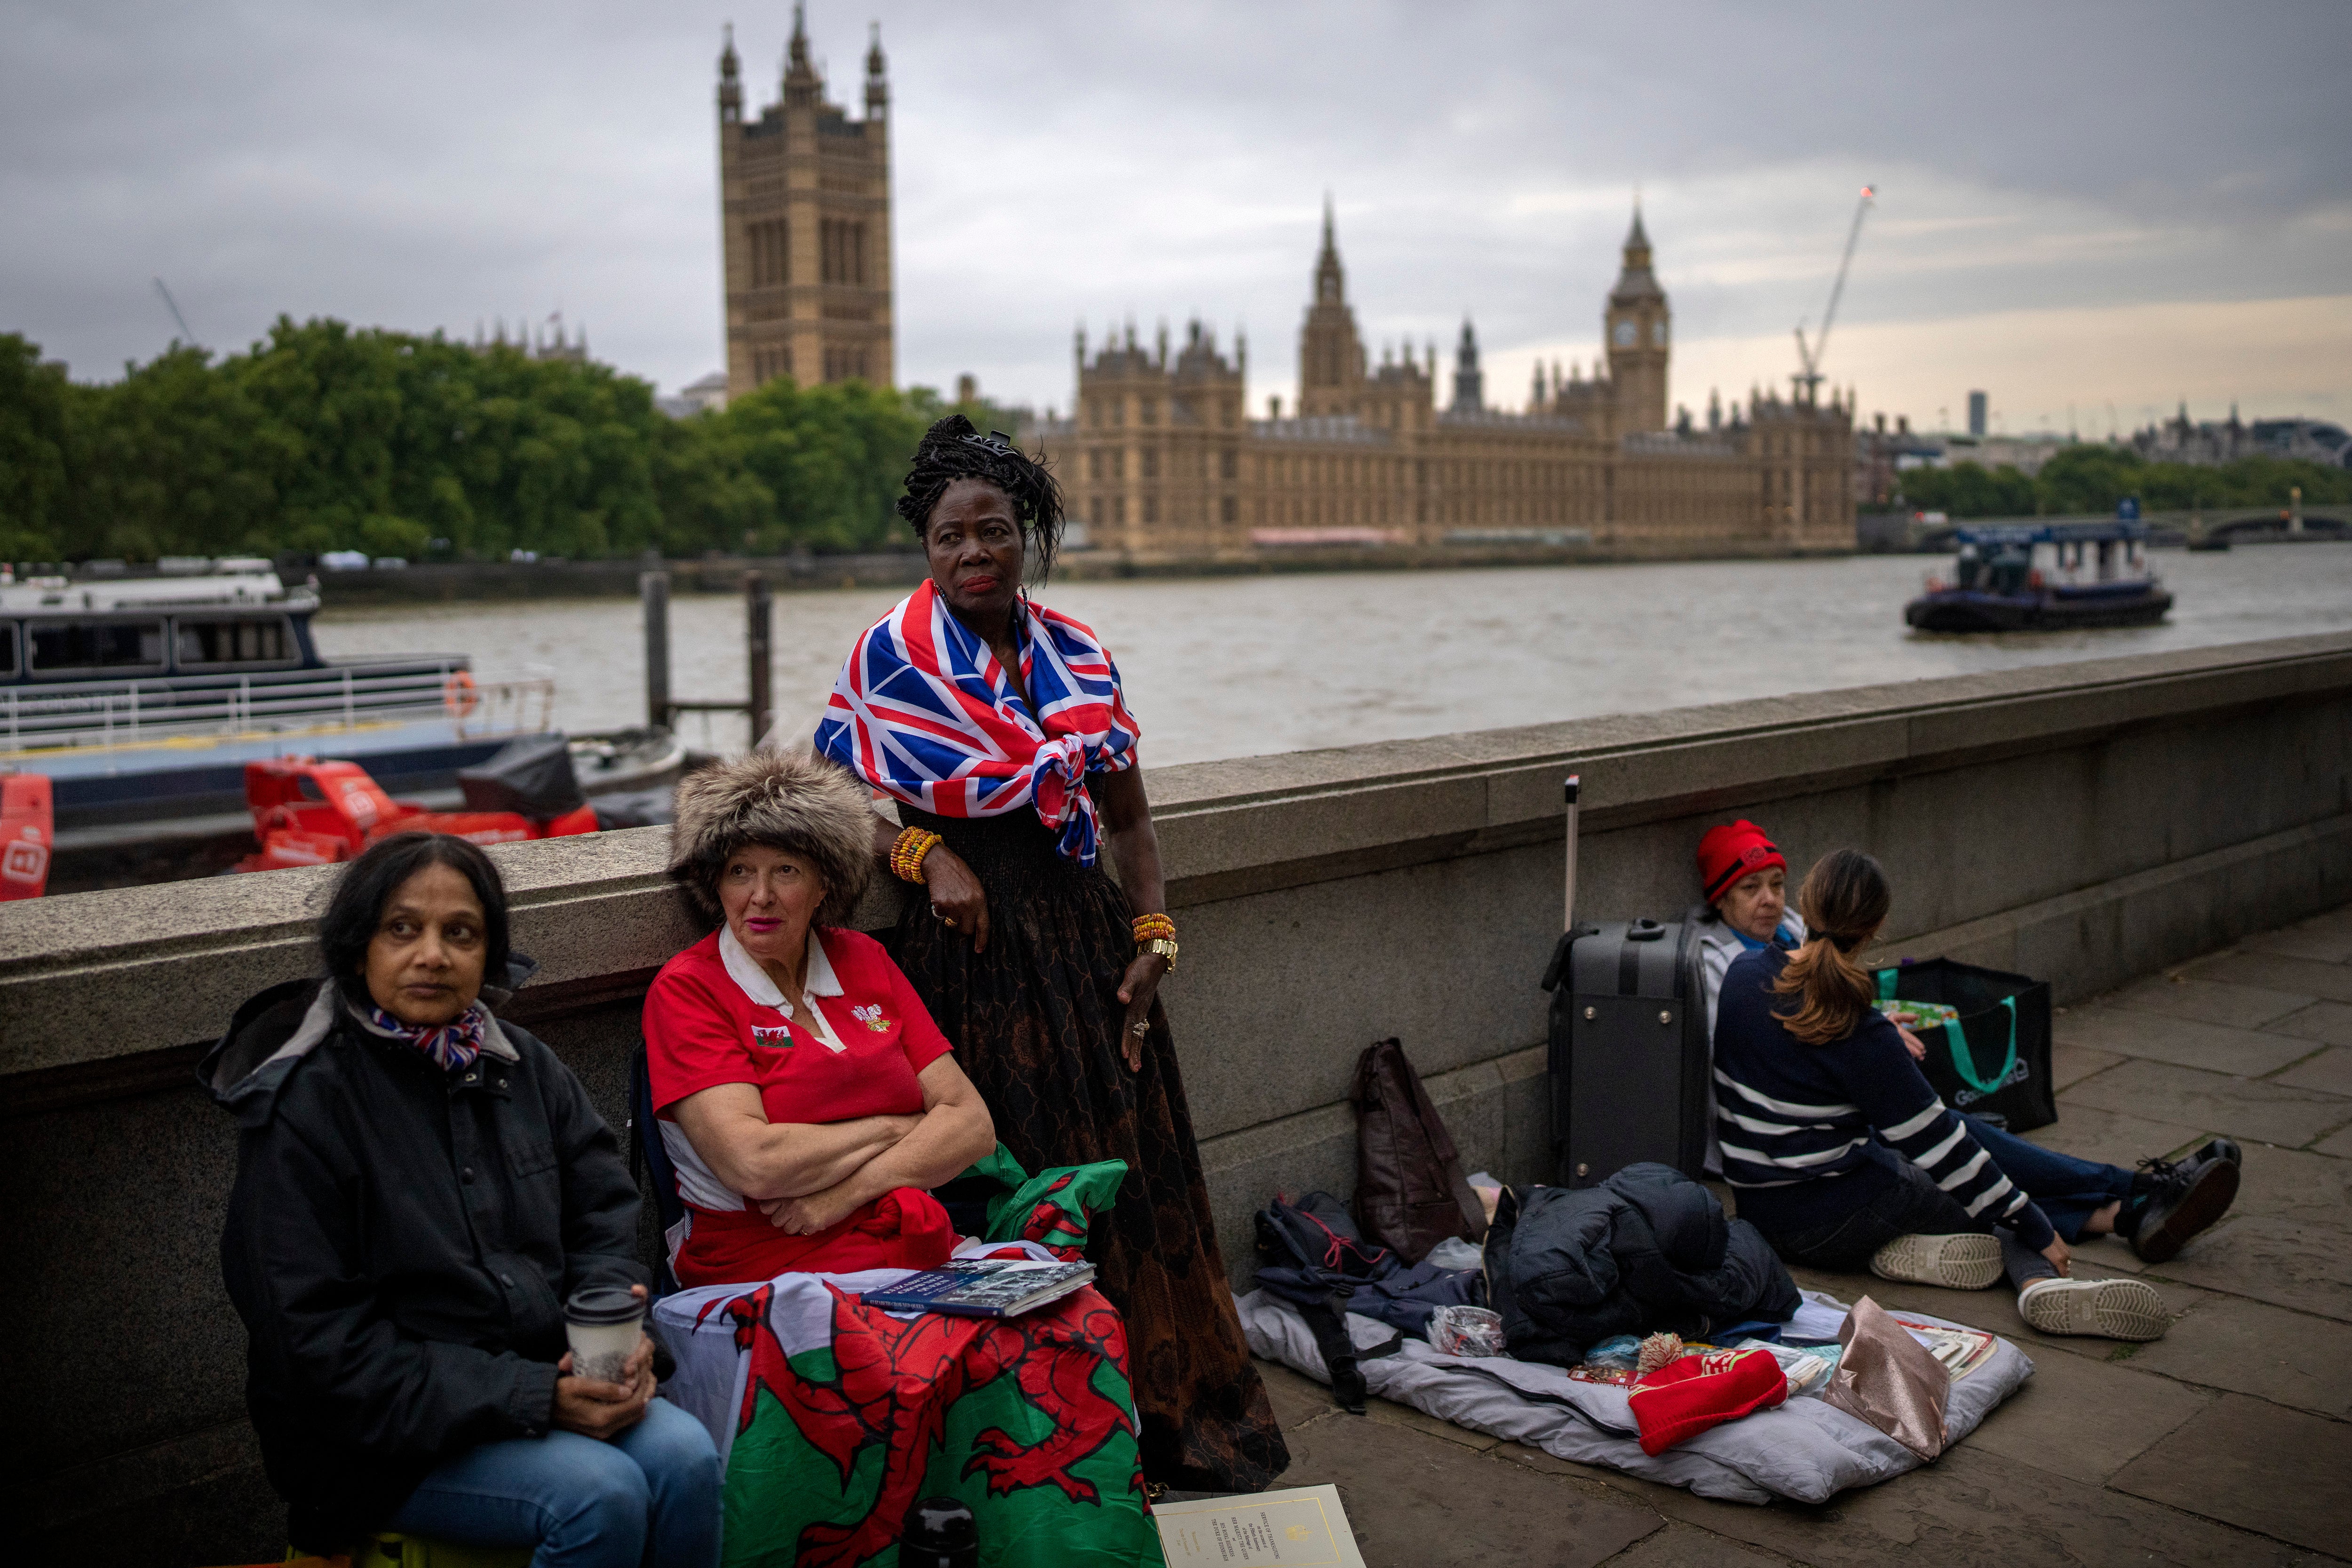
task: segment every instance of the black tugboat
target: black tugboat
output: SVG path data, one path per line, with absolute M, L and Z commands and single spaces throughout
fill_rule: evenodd
M 2105 522 L 2000 525 L 1960 529 L 1954 534 L 1957 552 L 1950 576 L 1930 576 L 1925 593 L 1908 603 L 1904 618 L 1914 628 L 1931 632 L 2040 631 L 2149 625 L 2163 620 L 2173 598 L 2148 569 L 2147 555 L 2149 529 L 2136 520 Z

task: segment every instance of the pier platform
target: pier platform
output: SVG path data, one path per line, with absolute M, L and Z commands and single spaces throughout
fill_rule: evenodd
M 2352 1561 L 2352 905 L 2217 951 L 2059 1013 L 2053 1037 L 2061 1119 L 2033 1140 L 2086 1159 L 2120 1163 L 2191 1150 L 2217 1133 L 2244 1145 L 2244 1184 L 2230 1215 L 2165 1266 L 2147 1267 L 2115 1237 L 2088 1238 L 2074 1253 L 2077 1278 L 2135 1274 L 2158 1285 L 2176 1320 L 2165 1338 L 2144 1345 L 2040 1335 L 2024 1326 L 2007 1287 L 1969 1293 L 1799 1269 L 1801 1286 L 1928 1312 L 2000 1332 L 2027 1351 L 2037 1369 L 2022 1391 L 1934 1464 L 1817 1508 L 1720 1503 L 1447 1425 L 1417 1410 L 1375 1399 L 1363 1418 L 1336 1411 L 1322 1387 L 1284 1367 L 1262 1363 L 1295 1457 L 1282 1486 L 1338 1484 L 1370 1568 L 1513 1563 L 1530 1568 L 1754 1568 L 1791 1563 L 1832 1568 L 1995 1563 L 2010 1568 L 2090 1564 L 2281 1565 Z

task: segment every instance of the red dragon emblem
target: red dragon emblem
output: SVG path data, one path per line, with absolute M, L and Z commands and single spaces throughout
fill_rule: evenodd
M 1049 1200 L 1070 1185 L 1076 1172 L 1066 1173 L 1046 1188 L 1024 1222 L 1018 1239 L 1040 1244 L 1066 1262 L 1080 1260 L 1086 1242 L 1086 1215 L 1073 1215 L 1069 1210 Z
M 1127 1374 L 1125 1326 L 1108 1302 L 1089 1288 L 1048 1309 L 1011 1320 L 958 1319 L 926 1313 L 904 1321 L 875 1310 L 827 1282 L 832 1296 L 835 1377 L 825 1383 L 804 1380 L 793 1371 L 768 1321 L 773 1285 L 728 1301 L 723 1310 L 735 1322 L 735 1346 L 751 1355 L 738 1431 L 750 1428 L 763 1388 L 787 1410 L 803 1437 L 832 1461 L 846 1486 L 861 1452 L 878 1444 L 887 1449 L 884 1472 L 872 1509 L 856 1524 L 811 1523 L 800 1535 L 794 1561 L 803 1568 L 849 1568 L 890 1546 L 921 1487 L 931 1450 L 942 1441 L 947 1412 L 958 1399 L 1011 1371 L 1024 1397 L 1055 1422 L 1054 1432 L 1027 1448 L 997 1427 L 980 1432 L 962 1474 L 985 1473 L 992 1496 L 1051 1484 L 1075 1502 L 1099 1502 L 1095 1485 L 1069 1472 L 1118 1431 L 1134 1429 L 1127 1412 L 1092 1387 L 1093 1372 L 1106 1361 Z M 1141 1494 L 1140 1469 L 1129 1484 Z

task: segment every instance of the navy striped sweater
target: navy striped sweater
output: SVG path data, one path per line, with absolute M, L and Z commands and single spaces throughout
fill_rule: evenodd
M 1793 1007 L 1794 998 L 1776 998 L 1769 989 L 1790 956 L 1775 948 L 1743 955 L 1729 967 L 1721 990 L 1713 1049 L 1718 1132 L 1725 1178 L 1739 1194 L 1739 1212 L 1769 1232 L 1788 1233 L 1833 1224 L 1869 1202 L 1895 1182 L 1896 1157 L 1915 1163 L 1969 1215 L 2011 1231 L 2019 1242 L 2040 1252 L 2054 1234 L 2042 1211 L 2000 1170 L 1917 1069 L 1895 1025 L 1873 1010 L 1852 1036 L 1826 1046 L 1811 1046 L 1788 1034 L 1773 1006 Z

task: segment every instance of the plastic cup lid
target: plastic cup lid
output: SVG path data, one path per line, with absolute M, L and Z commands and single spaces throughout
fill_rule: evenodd
M 585 1325 L 615 1324 L 641 1319 L 645 1311 L 645 1303 L 626 1288 L 613 1286 L 589 1286 L 575 1291 L 567 1301 L 565 1310 L 567 1321 Z

